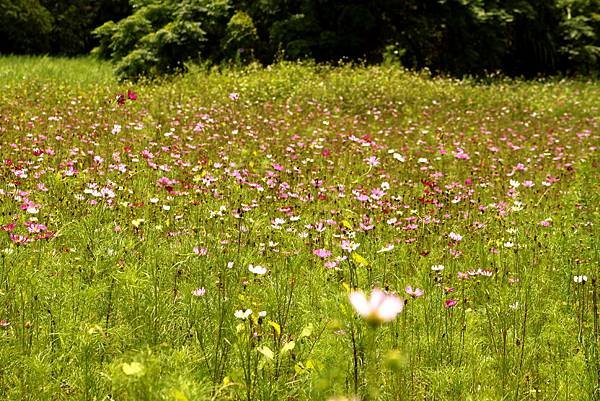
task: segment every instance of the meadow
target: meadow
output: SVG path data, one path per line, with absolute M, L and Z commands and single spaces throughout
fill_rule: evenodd
M 524 81 L 495 78 L 484 82 L 438 78 L 392 66 L 336 68 L 295 63 L 262 68 L 200 70 L 157 82 L 117 83 L 108 64 L 85 59 L 0 58 L 0 398 L 8 400 L 600 400 L 600 324 L 599 320 L 600 206 L 600 83 L 581 79 Z M 360 295 L 374 296 L 367 305 Z

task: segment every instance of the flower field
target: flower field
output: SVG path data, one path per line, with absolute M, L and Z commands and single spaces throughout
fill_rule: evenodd
M 493 83 L 435 78 L 394 67 L 325 67 L 286 63 L 263 69 L 200 71 L 154 83 L 118 84 L 111 75 L 111 66 L 93 60 L 0 58 L 0 397 L 9 400 L 559 400 L 600 400 L 600 216 L 600 86 L 597 81 L 559 80 L 523 82 L 497 79 Z

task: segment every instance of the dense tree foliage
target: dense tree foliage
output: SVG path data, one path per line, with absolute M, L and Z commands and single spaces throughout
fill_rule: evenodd
M 94 28 L 109 20 L 118 20 L 128 15 L 132 10 L 127 0 L 0 0 L 0 54 L 12 53 L 21 54 L 49 54 L 72 55 L 87 53 L 97 44 L 91 32 Z
M 244 63 L 255 61 L 267 64 L 279 59 L 311 59 L 321 62 L 355 61 L 400 63 L 410 68 L 428 68 L 433 71 L 457 75 L 486 73 L 500 71 L 512 75 L 534 76 L 538 74 L 569 73 L 598 73 L 600 58 L 600 0 L 252 0 L 130 0 L 131 12 L 123 19 L 113 18 L 127 11 L 121 0 L 94 2 L 87 0 L 61 1 L 37 0 L 0 0 L 1 6 L 9 11 L 0 14 L 0 31 L 9 38 L 21 37 L 2 51 L 45 51 L 72 54 L 89 47 L 91 42 L 86 28 L 103 21 L 108 21 L 93 31 L 98 45 L 94 50 L 95 55 L 115 61 L 119 76 L 123 78 L 160 74 L 184 70 L 187 62 Z

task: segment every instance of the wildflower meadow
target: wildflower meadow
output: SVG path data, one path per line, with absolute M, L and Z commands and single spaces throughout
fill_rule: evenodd
M 600 260 L 600 84 L 592 80 L 447 79 L 391 66 L 323 66 L 285 62 L 266 68 L 191 70 L 188 74 L 150 82 L 119 83 L 112 77 L 110 64 L 86 59 L 5 57 L 0 60 L 0 398 L 4 400 L 550 400 L 600 400 L 599 264 Z

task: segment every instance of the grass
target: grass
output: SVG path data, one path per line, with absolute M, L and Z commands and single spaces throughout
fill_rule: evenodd
M 286 63 L 263 69 L 192 71 L 187 75 L 153 83 L 119 84 L 110 76 L 111 66 L 86 59 L 12 58 L 0 58 L 0 177 L 0 396 L 10 400 L 326 400 L 348 398 L 398 400 L 600 400 L 598 291 L 599 239 L 599 141 L 600 89 L 597 81 L 496 81 L 491 84 L 434 78 L 393 67 L 326 67 Z M 348 293 L 361 290 L 368 295 L 376 287 L 404 300 L 404 309 L 391 321 L 372 325 L 352 308 Z M 423 296 L 407 294 L 406 286 L 423 289 Z

